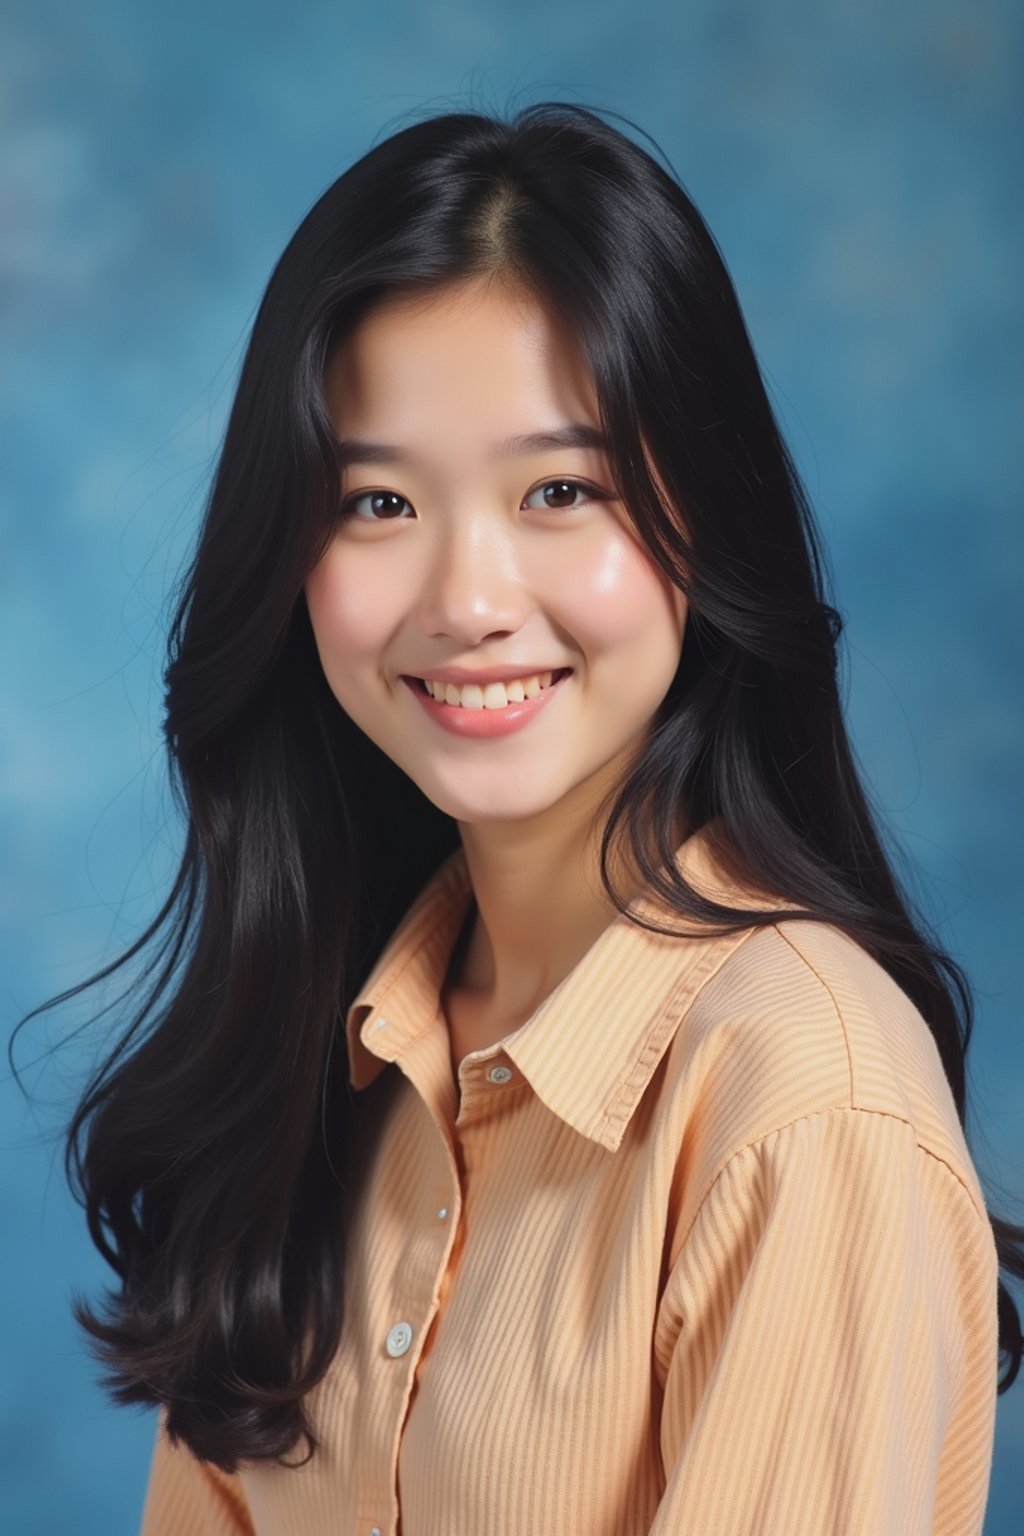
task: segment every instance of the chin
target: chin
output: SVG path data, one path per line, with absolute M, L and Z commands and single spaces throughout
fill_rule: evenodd
M 505 796 L 491 788 L 477 796 L 470 797 L 419 783 L 422 792 L 437 808 L 461 824 L 472 825 L 519 823 L 544 814 L 552 809 L 562 797 L 554 794 L 526 797 L 510 793 Z

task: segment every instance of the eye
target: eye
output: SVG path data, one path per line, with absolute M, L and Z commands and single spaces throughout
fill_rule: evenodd
M 341 517 L 354 516 L 353 510 L 361 501 L 370 500 L 374 513 L 381 512 L 381 517 L 374 516 L 354 518 L 354 520 L 375 521 L 384 521 L 397 520 L 399 513 L 394 504 L 399 502 L 409 506 L 406 498 L 392 491 L 382 490 L 360 492 L 343 500 L 340 510 Z
M 389 490 L 372 490 L 353 494 L 342 501 L 339 516 L 357 521 L 380 522 L 401 520 L 403 507 L 411 506 L 406 497 Z M 525 500 L 543 493 L 545 497 L 543 508 L 534 506 L 534 510 L 571 511 L 591 500 L 609 500 L 614 499 L 587 482 L 568 478 L 558 478 L 544 482 L 528 493 Z M 369 515 L 356 515 L 355 508 L 364 500 L 370 503 Z M 583 492 L 583 501 L 574 500 L 577 494 Z M 554 492 L 552 497 L 547 496 L 547 492 Z
M 547 481 L 528 493 L 527 499 L 540 493 L 554 492 L 554 499 L 545 498 L 543 509 L 548 510 L 563 511 L 574 510 L 589 499 L 600 500 L 610 499 L 607 495 L 588 483 L 576 479 L 560 478 Z M 583 492 L 583 502 L 573 502 L 573 498 L 577 491 Z

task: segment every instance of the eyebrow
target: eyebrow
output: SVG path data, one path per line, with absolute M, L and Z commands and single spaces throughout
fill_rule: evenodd
M 503 458 L 566 448 L 598 449 L 606 452 L 610 451 L 610 441 L 600 429 L 587 425 L 575 423 L 561 428 L 513 437 L 493 446 L 491 458 Z M 336 439 L 336 460 L 339 468 L 352 463 L 385 463 L 414 464 L 417 456 L 398 446 L 356 439 Z

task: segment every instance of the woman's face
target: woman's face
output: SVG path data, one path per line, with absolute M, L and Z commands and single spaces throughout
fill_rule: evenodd
M 528 293 L 493 280 L 475 279 L 423 296 L 395 298 L 367 314 L 329 359 L 324 379 L 325 397 L 338 439 L 367 445 L 342 451 L 342 510 L 331 545 L 306 580 L 306 599 L 323 671 L 338 702 L 357 725 L 445 812 L 460 822 L 522 821 L 556 808 L 559 816 L 613 785 L 638 750 L 678 667 L 686 618 L 686 599 L 657 569 L 631 527 L 600 446 L 511 446 L 508 440 L 580 426 L 600 430 L 595 392 L 571 333 Z M 525 679 L 554 672 L 556 686 L 530 701 L 538 685 L 527 684 L 522 705 L 494 688 L 437 705 L 426 698 L 421 681 L 453 668 Z

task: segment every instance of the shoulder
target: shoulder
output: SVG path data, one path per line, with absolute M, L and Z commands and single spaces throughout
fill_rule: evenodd
M 675 1088 L 686 1102 L 686 1121 L 695 1116 L 700 1124 L 704 1173 L 710 1174 L 744 1148 L 802 1118 L 834 1109 L 901 1120 L 922 1151 L 944 1163 L 983 1212 L 984 1200 L 934 1036 L 921 1012 L 880 963 L 841 929 L 819 920 L 790 919 L 756 929 L 730 953 L 693 999 L 678 1027 L 671 1054 Z

